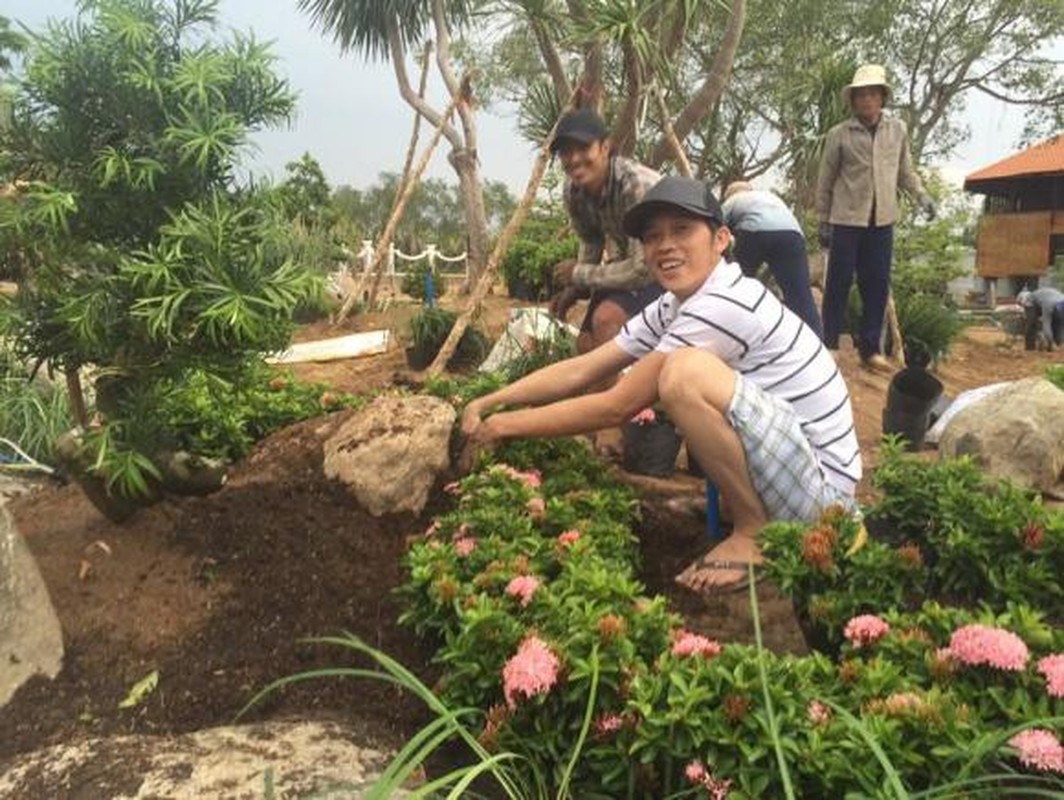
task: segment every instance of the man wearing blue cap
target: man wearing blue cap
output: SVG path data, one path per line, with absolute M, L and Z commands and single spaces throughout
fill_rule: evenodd
M 578 259 L 557 264 L 554 273 L 555 285 L 562 287 L 551 301 L 551 312 L 563 320 L 572 305 L 583 296 L 590 299 L 577 344 L 578 352 L 586 352 L 614 337 L 626 320 L 658 296 L 660 291 L 644 262 L 641 244 L 623 232 L 623 215 L 661 178 L 657 172 L 631 159 L 613 154 L 604 121 L 589 108 L 567 112 L 559 121 L 551 147 L 566 173 L 565 202 L 572 226 L 580 241 Z
M 814 331 L 755 279 L 744 276 L 739 266 L 722 259 L 731 240 L 718 202 L 705 184 L 688 178 L 665 177 L 624 215 L 624 231 L 642 242 L 646 259 L 665 294 L 626 323 L 614 339 L 590 352 L 544 368 L 467 405 L 461 425 L 468 441 L 462 460 L 467 464 L 478 449 L 511 438 L 572 435 L 619 424 L 659 401 L 684 434 L 691 454 L 728 500 L 734 522 L 733 534 L 683 571 L 677 580 L 695 591 L 726 591 L 744 585 L 748 564 L 762 561 L 755 535 L 768 520 L 813 520 L 829 505 L 854 506 L 855 488 L 861 476 L 861 461 L 847 388 L 831 355 Z M 609 390 L 580 394 L 628 366 L 632 366 Z M 491 413 L 500 406 L 528 406 L 519 410 Z

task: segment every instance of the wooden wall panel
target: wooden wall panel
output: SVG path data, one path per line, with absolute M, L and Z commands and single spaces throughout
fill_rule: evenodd
M 977 237 L 976 274 L 982 277 L 1003 277 L 1023 275 L 1041 275 L 1046 273 L 1050 259 L 1049 241 L 1054 222 L 1052 210 L 1011 214 L 984 215 L 980 218 Z

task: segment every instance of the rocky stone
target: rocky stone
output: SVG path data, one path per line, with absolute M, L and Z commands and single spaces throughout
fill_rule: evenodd
M 975 402 L 958 413 L 945 428 L 939 445 L 940 457 L 971 456 L 988 474 L 1009 480 L 1052 496 L 1064 497 L 1064 392 L 1043 378 L 1030 378 L 1017 382 Z
M 375 516 L 406 511 L 420 513 L 437 478 L 449 465 L 449 440 L 456 416 L 455 408 L 442 400 L 425 396 L 381 396 L 353 415 L 324 445 L 324 470 L 327 477 L 337 479 L 348 485 L 362 507 Z
M 173 737 L 125 736 L 92 739 L 74 744 L 59 745 L 14 757 L 0 776 L 0 797 L 88 797 L 115 800 L 146 800 L 150 798 L 209 798 L 216 800 L 271 797 L 282 798 L 317 796 L 355 800 L 364 797 L 392 756 L 375 746 L 359 740 L 351 730 L 331 722 L 271 722 L 244 726 L 216 728 Z M 408 793 L 398 790 L 392 797 L 405 797 Z
M 46 587 L 36 564 L 6 509 L 0 506 L 0 707 L 6 704 L 23 683 L 38 674 L 54 679 L 61 667 L 64 653 L 61 628 Z M 18 795 L 6 795 L 0 791 L 0 797 Z

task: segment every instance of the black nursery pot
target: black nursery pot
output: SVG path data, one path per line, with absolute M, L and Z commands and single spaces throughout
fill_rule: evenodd
M 640 425 L 633 422 L 626 422 L 622 428 L 624 441 L 623 468 L 630 473 L 661 477 L 671 476 L 675 470 L 675 465 L 682 440 L 675 427 L 669 422 Z

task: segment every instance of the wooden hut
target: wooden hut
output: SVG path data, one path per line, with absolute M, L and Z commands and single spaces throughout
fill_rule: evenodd
M 996 279 L 1003 277 L 1018 279 L 1044 276 L 1056 258 L 1064 255 L 1064 132 L 968 175 L 964 183 L 965 191 L 985 195 L 982 215 L 979 221 L 976 246 L 976 274 L 988 280 L 992 308 L 996 300 Z

